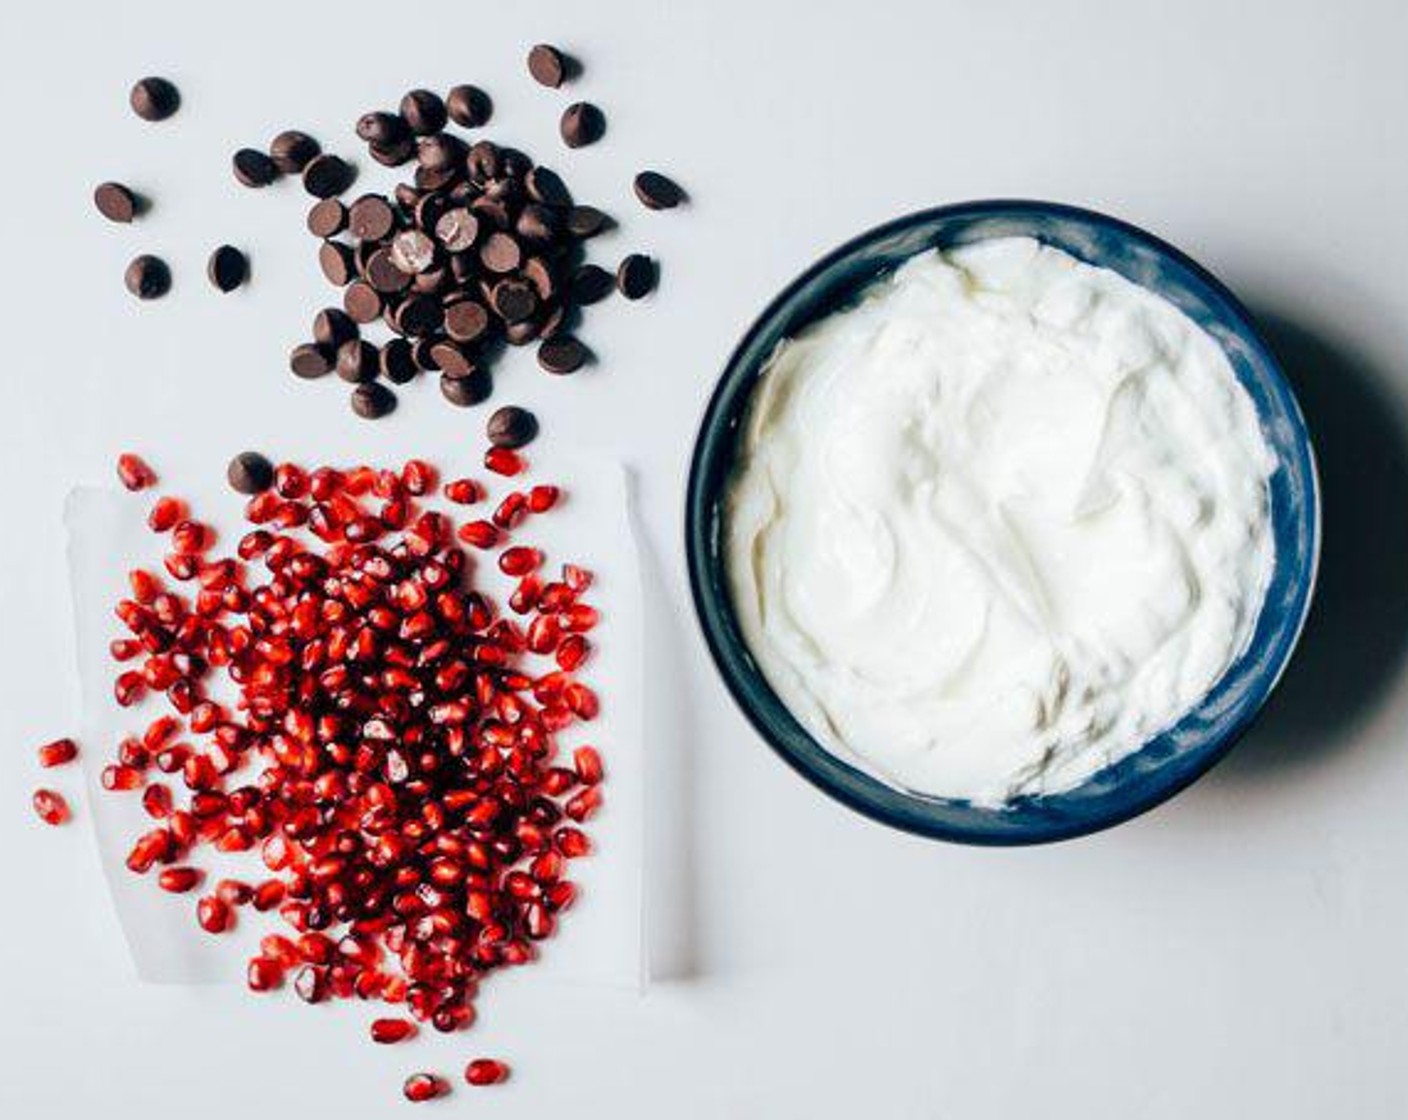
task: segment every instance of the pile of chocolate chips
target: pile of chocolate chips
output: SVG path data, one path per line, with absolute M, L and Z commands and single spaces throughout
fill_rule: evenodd
M 444 398 L 461 407 L 481 403 L 492 391 L 490 367 L 498 347 L 536 344 L 539 365 L 551 374 L 573 374 L 591 358 L 590 350 L 572 334 L 579 309 L 618 291 L 629 300 L 643 298 L 657 282 L 654 261 L 640 253 L 627 256 L 613 273 L 584 260 L 584 243 L 613 223 L 600 209 L 575 203 L 563 179 L 518 150 L 483 139 L 471 142 L 446 129 L 450 123 L 475 129 L 487 123 L 493 108 L 487 93 L 463 84 L 442 97 L 426 89 L 408 92 L 395 112 L 368 112 L 355 127 L 375 161 L 393 167 L 416 163 L 412 181 L 399 184 L 390 197 L 368 193 L 347 204 L 337 197 L 324 198 L 308 212 L 308 230 L 322 240 L 318 257 L 327 280 L 343 289 L 342 308 L 325 308 L 314 320 L 313 339 L 292 350 L 290 367 L 298 377 L 317 378 L 334 372 L 357 385 L 350 402 L 358 414 L 372 419 L 392 411 L 396 397 L 383 381 L 402 385 L 423 372 L 438 372 Z M 665 209 L 683 200 L 682 191 L 658 172 L 643 172 L 635 181 L 636 194 L 650 209 Z M 570 147 L 598 134 L 599 109 L 573 114 L 564 113 L 563 137 Z M 570 67 L 544 82 L 544 59 L 564 57 L 542 44 L 530 55 L 530 71 L 543 85 L 557 84 Z M 394 336 L 379 346 L 362 337 L 362 328 L 380 321 Z M 589 119 L 586 134 L 568 127 L 568 119 Z

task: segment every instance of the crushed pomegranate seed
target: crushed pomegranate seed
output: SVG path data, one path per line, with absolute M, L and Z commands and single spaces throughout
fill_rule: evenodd
M 133 453 L 123 453 L 118 456 L 116 467 L 118 477 L 122 485 L 129 491 L 140 491 L 156 484 L 157 476 L 150 466 L 139 456 Z
M 70 819 L 70 811 L 66 801 L 56 790 L 40 789 L 33 794 L 32 804 L 36 813 L 44 823 L 53 826 L 62 825 Z
M 492 1059 L 475 1059 L 468 1063 L 465 1070 L 465 1078 L 468 1083 L 475 1086 L 485 1086 L 501 1082 L 506 1079 L 509 1073 L 509 1067 L 503 1062 Z
M 72 739 L 63 738 L 44 745 L 38 748 L 38 759 L 41 767 L 50 768 L 66 764 L 72 761 L 76 758 L 78 751 L 77 745 Z
M 448 1091 L 448 1084 L 440 1077 L 427 1073 L 415 1073 L 404 1081 L 403 1092 L 407 1100 L 419 1103 L 439 1097 Z
M 400 1042 L 413 1036 L 416 1032 L 415 1024 L 409 1020 L 393 1018 L 381 1018 L 373 1021 L 370 1026 L 370 1034 L 372 1041 L 382 1044 L 390 1044 Z

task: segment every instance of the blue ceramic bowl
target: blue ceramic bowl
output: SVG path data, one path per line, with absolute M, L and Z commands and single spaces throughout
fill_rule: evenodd
M 1299 406 L 1280 368 L 1240 302 L 1218 280 L 1184 254 L 1142 230 L 1099 213 L 1037 201 L 980 201 L 925 210 L 877 227 L 826 255 L 793 282 L 767 307 L 732 354 L 708 406 L 695 447 L 687 493 L 686 547 L 694 601 L 708 645 L 727 686 L 756 729 L 787 763 L 833 798 L 883 823 L 930 837 L 976 844 L 1011 845 L 1054 841 L 1104 829 L 1144 812 L 1189 785 L 1227 752 L 1261 709 L 1292 655 L 1311 601 L 1320 541 L 1319 493 L 1312 447 Z M 750 654 L 732 612 L 722 557 L 721 499 L 734 458 L 741 418 L 761 368 L 778 342 L 854 299 L 868 283 L 921 251 L 1016 235 L 1035 237 L 1093 265 L 1109 268 L 1170 300 L 1218 340 L 1256 408 L 1264 435 L 1280 461 L 1269 485 L 1276 565 L 1250 646 L 1230 667 L 1200 704 L 1135 752 L 1061 794 L 1019 799 L 997 809 L 901 791 L 857 770 L 819 746 L 774 694 Z

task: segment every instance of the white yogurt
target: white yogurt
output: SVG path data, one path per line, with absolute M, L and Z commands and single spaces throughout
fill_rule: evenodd
M 1029 239 L 1011 238 L 916 257 L 845 309 L 778 346 L 754 392 L 726 502 L 726 563 L 735 610 L 751 652 L 774 690 L 811 733 L 834 753 L 901 788 L 993 805 L 1019 795 L 1061 791 L 1132 751 L 1197 703 L 1249 642 L 1273 564 L 1266 481 L 1276 466 L 1248 398 L 1214 340 L 1169 302 L 1121 277 Z

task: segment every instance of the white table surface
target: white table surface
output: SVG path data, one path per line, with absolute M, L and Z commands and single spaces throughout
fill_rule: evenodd
M 453 4 L 86 4 L 55 0 L 10 14 L 0 54 L 6 121 L 0 289 L 7 321 L 0 428 L 4 578 L 0 582 L 0 850 L 6 891 L 0 933 L 0 1113 L 8 1117 L 389 1115 L 404 1070 L 481 1050 L 512 1058 L 515 1082 L 434 1107 L 487 1116 L 785 1117 L 1398 1118 L 1408 1107 L 1403 1052 L 1408 1023 L 1408 696 L 1402 661 L 1408 637 L 1408 68 L 1408 8 L 1395 2 L 795 2 Z M 485 993 L 477 1035 L 417 1053 L 365 1046 L 363 1008 L 323 1014 L 227 988 L 152 988 L 134 980 L 85 825 L 44 832 L 29 812 L 33 745 L 66 729 L 76 708 L 60 509 L 71 484 L 106 479 L 116 450 L 150 448 L 172 478 L 194 480 L 246 444 L 295 449 L 308 427 L 357 455 L 477 424 L 421 385 L 381 427 L 352 418 L 331 386 L 298 384 L 284 370 L 286 350 L 327 295 L 301 224 L 307 199 L 293 186 L 245 192 L 228 175 L 228 153 L 295 124 L 352 153 L 354 117 L 413 86 L 486 85 L 498 104 L 493 133 L 562 168 L 577 191 L 627 219 L 602 254 L 647 247 L 665 262 L 653 306 L 606 305 L 587 322 L 601 365 L 567 382 L 538 377 L 527 358 L 504 369 L 499 397 L 532 403 L 551 437 L 618 453 L 641 472 L 657 641 L 653 796 L 675 824 L 654 873 L 674 884 L 654 932 L 659 977 L 646 994 L 537 985 L 529 969 Z M 730 705 L 697 636 L 683 576 L 680 494 L 697 416 L 728 349 L 773 292 L 826 248 L 880 220 L 930 203 L 1006 195 L 1060 199 L 1110 211 L 1171 239 L 1221 275 L 1264 317 L 1300 386 L 1323 462 L 1327 538 L 1318 613 L 1271 713 L 1223 766 L 1167 807 L 1105 835 L 1039 850 L 981 852 L 900 836 L 826 801 L 775 760 Z M 535 88 L 521 71 L 524 48 L 544 38 L 578 51 L 588 66 L 578 90 L 608 110 L 608 140 L 569 158 L 554 136 L 562 96 Z M 91 186 L 111 176 L 152 192 L 159 206 L 139 227 L 110 227 L 91 211 Z M 646 164 L 674 173 L 696 200 L 679 214 L 648 215 L 629 201 L 629 173 Z M 168 125 L 148 126 L 126 111 L 127 85 L 148 71 L 175 78 L 186 104 Z M 167 254 L 177 275 L 171 298 L 141 307 L 121 289 L 124 262 L 142 248 Z M 256 280 L 248 292 L 218 298 L 201 275 L 209 247 L 226 239 L 250 248 Z

